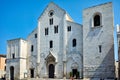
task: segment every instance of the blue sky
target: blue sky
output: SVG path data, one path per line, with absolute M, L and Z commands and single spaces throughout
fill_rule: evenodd
M 113 2 L 114 18 L 114 26 L 116 26 L 116 24 L 120 24 L 120 0 L 0 0 L 0 54 L 6 54 L 7 50 L 6 52 L 7 40 L 8 40 L 16 38 L 21 38 L 19 37 L 26 39 L 26 38 L 31 31 L 37 27 L 37 22 L 38 18 L 49 3 L 52 1 L 62 8 L 66 10 L 68 12 L 75 22 L 82 24 L 82 13 L 83 9 L 93 6 L 101 4 L 108 2 Z M 117 53 L 117 47 L 115 47 L 115 53 Z M 117 59 L 117 55 L 115 55 L 116 60 Z M 116 36 L 116 34 L 114 35 Z M 116 37 L 115 38 L 116 41 Z

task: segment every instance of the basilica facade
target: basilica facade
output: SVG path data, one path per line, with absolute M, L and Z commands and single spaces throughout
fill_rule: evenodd
M 86 78 L 93 79 L 93 78 L 100 79 L 114 79 L 115 75 L 114 62 L 114 49 L 113 30 L 114 32 L 113 25 L 113 15 L 112 4 L 111 2 L 91 7 L 83 10 L 83 24 L 79 24 L 73 21 L 73 20 L 65 10 L 61 8 L 57 5 L 51 1 L 38 19 L 38 26 L 30 33 L 26 39 L 19 38 L 15 39 L 8 40 L 7 43 L 7 48 L 6 79 L 9 80 L 14 80 L 26 78 L 50 78 L 61 79 L 65 78 L 69 79 L 70 77 L 86 79 Z

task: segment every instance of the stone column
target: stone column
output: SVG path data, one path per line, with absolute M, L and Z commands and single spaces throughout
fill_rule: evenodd
M 66 61 L 63 61 L 63 77 L 66 78 Z
M 57 74 L 58 72 L 57 71 L 57 66 L 55 62 L 55 73 L 54 74 L 55 78 L 59 75 Z
M 44 73 L 45 78 L 48 78 L 48 70 L 47 72 L 48 68 L 47 70 L 48 65 L 45 63 L 45 75 Z

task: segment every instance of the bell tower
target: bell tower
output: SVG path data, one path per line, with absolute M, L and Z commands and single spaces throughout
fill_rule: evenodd
M 83 11 L 83 56 L 84 74 L 84 78 L 92 78 L 109 79 L 114 78 L 115 75 L 114 70 L 114 42 L 113 33 L 114 29 L 113 24 L 113 16 L 112 3 L 110 2 L 111 3 L 107 3 L 92 7 L 88 8 Z

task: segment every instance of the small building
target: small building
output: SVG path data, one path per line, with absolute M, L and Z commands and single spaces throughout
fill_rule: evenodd
M 0 54 L 0 78 L 5 78 L 5 76 L 6 72 L 5 74 L 6 68 L 6 55 L 2 54 Z

